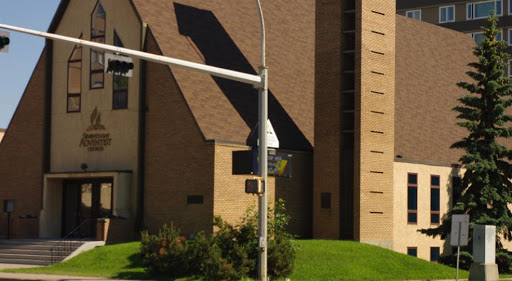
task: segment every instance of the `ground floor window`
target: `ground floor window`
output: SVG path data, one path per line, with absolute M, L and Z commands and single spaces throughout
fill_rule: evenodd
M 431 247 L 430 250 L 430 261 L 433 262 L 437 262 L 439 261 L 440 253 L 440 247 Z
M 407 254 L 411 256 L 417 257 L 417 247 L 408 247 L 407 250 Z

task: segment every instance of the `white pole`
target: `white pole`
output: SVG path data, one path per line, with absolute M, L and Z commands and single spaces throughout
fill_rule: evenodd
M 459 221 L 458 231 L 458 235 L 457 252 L 457 258 L 456 275 L 456 281 L 460 280 L 459 279 L 459 261 L 460 253 L 461 235 L 461 226 L 462 222 Z
M 268 69 L 265 62 L 265 26 L 260 1 L 256 0 L 260 22 L 261 40 L 261 65 L 259 69 L 259 73 L 262 81 L 262 86 L 259 90 L 259 100 L 258 104 L 259 108 L 259 129 L 258 133 L 259 143 L 259 175 L 263 180 L 265 184 L 264 194 L 258 198 L 258 228 L 259 244 L 260 248 L 258 252 L 258 276 L 260 281 L 267 281 L 267 231 L 267 204 L 268 184 L 267 179 L 268 159 L 267 134 L 268 106 Z
M 124 48 L 109 45 L 75 38 L 38 31 L 2 24 L 0 24 L 0 28 L 19 32 L 46 38 L 49 39 L 68 42 L 83 46 L 91 47 L 93 49 L 108 51 L 138 58 L 153 62 L 175 66 L 197 71 L 215 76 L 253 85 L 256 87 L 261 87 L 263 83 L 260 75 L 254 75 L 236 71 L 206 65 L 187 61 L 148 53 L 140 51 Z

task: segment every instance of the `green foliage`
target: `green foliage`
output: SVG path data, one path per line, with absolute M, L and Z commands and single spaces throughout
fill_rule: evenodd
M 473 257 L 472 256 L 469 252 L 465 251 L 461 251 L 460 254 L 459 268 L 465 270 L 469 270 L 470 266 L 473 261 Z M 451 255 L 445 256 L 441 256 L 439 259 L 439 263 L 455 268 L 457 265 L 457 257 L 456 253 Z
M 444 217 L 441 225 L 437 228 L 420 230 L 433 237 L 440 235 L 443 240 L 450 231 L 451 214 L 470 214 L 470 226 L 477 224 L 496 225 L 497 234 L 508 240 L 512 240 L 512 214 L 507 205 L 512 202 L 512 182 L 508 179 L 512 178 L 512 168 L 509 162 L 512 158 L 512 151 L 500 144 L 501 140 L 512 136 L 512 128 L 508 125 L 512 118 L 506 111 L 512 104 L 512 88 L 510 79 L 503 74 L 507 64 L 508 55 L 505 51 L 505 42 L 495 40 L 498 33 L 497 25 L 498 19 L 492 14 L 488 21 L 488 27 L 484 28 L 484 41 L 475 48 L 474 54 L 479 60 L 468 65 L 473 69 L 466 73 L 474 82 L 461 82 L 456 84 L 470 93 L 458 100 L 462 104 L 452 109 L 458 113 L 457 118 L 461 120 L 456 124 L 468 130 L 468 136 L 453 144 L 450 148 L 465 149 L 465 154 L 459 159 L 466 170 L 462 179 L 462 197 L 456 204 L 451 212 Z
M 189 274 L 189 264 L 191 257 L 188 252 L 189 247 L 184 236 L 180 236 L 180 233 L 178 229 L 172 225 L 169 227 L 165 224 L 160 230 L 158 235 L 151 235 L 146 231 L 141 232 L 141 247 L 140 251 L 142 256 L 143 266 L 151 275 L 165 275 L 173 278 L 185 276 Z
M 293 244 L 297 245 L 295 271 L 288 277 L 294 281 L 303 281 L 320 280 L 325 281 L 352 280 L 356 281 L 365 280 L 420 280 L 451 279 L 455 277 L 455 269 L 416 258 L 378 247 L 352 241 L 328 240 L 295 240 Z M 142 266 L 140 251 L 141 243 L 137 242 L 126 243 L 99 247 L 81 254 L 65 262 L 44 267 L 9 269 L 4 271 L 21 273 L 90 276 L 119 279 L 153 280 L 158 279 L 169 280 L 169 277 L 149 275 Z M 181 281 L 204 280 L 197 276 L 190 276 L 177 280 Z M 468 271 L 461 271 L 459 277 L 468 279 Z M 199 242 L 197 235 L 194 243 L 190 243 L 190 247 Z
M 253 208 L 249 208 L 246 212 L 239 225 L 233 225 L 225 221 L 220 217 L 215 217 L 213 223 L 216 228 L 214 235 L 208 236 L 201 232 L 197 235 L 193 241 L 185 241 L 176 227 L 164 225 L 157 235 L 150 235 L 147 231 L 142 232 L 141 245 L 141 254 L 144 267 L 151 275 L 165 275 L 173 278 L 194 275 L 201 275 L 207 280 L 239 280 L 245 277 L 257 277 L 257 260 L 259 248 L 258 243 L 258 215 Z M 268 276 L 275 278 L 288 276 L 293 272 L 296 250 L 292 235 L 285 230 L 290 217 L 285 214 L 284 200 L 279 200 L 275 205 L 274 209 L 269 208 L 268 231 Z
M 508 273 L 512 272 L 511 268 L 512 266 L 512 255 L 510 252 L 506 251 L 503 250 L 496 253 L 496 263 L 498 267 L 500 273 Z

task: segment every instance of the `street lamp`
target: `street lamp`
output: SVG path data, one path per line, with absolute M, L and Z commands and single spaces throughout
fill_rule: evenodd
M 259 240 L 258 263 L 258 276 L 260 281 L 267 281 L 267 208 L 267 177 L 268 161 L 267 132 L 268 108 L 268 68 L 265 63 L 265 28 L 262 10 L 260 1 L 256 0 L 260 20 L 261 38 L 261 65 L 259 68 L 259 75 L 261 78 L 262 83 L 259 89 L 258 105 L 259 111 L 258 117 L 259 121 L 259 129 L 258 133 L 259 143 L 259 170 L 258 168 L 259 177 L 262 178 L 265 184 L 265 188 L 262 195 L 258 197 L 258 232 Z

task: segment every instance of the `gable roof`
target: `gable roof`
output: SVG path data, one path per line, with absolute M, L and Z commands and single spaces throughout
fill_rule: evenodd
M 158 44 L 163 55 L 175 58 L 256 74 L 260 63 L 260 25 L 255 1 L 224 0 L 220 1 L 202 0 L 131 0 L 142 21 L 147 23 Z M 305 150 L 311 150 L 313 142 L 314 44 L 314 1 L 305 0 L 297 1 L 274 0 L 262 2 L 267 34 L 267 64 L 269 68 L 269 117 L 283 148 Z M 172 73 L 206 140 L 216 140 L 240 143 L 245 143 L 251 132 L 257 125 L 258 115 L 258 105 L 257 92 L 252 86 L 186 70 L 171 67 Z
M 396 81 L 395 104 L 395 155 L 399 155 L 408 160 L 428 161 L 444 163 L 456 163 L 464 151 L 448 148 L 455 142 L 461 139 L 468 134 L 466 130 L 456 125 L 456 113 L 451 109 L 460 103 L 456 100 L 468 93 L 456 86 L 457 82 L 468 81 L 469 77 L 464 73 L 469 70 L 468 63 L 476 61 L 473 51 L 476 44 L 470 36 L 456 31 L 397 15 L 396 22 Z

